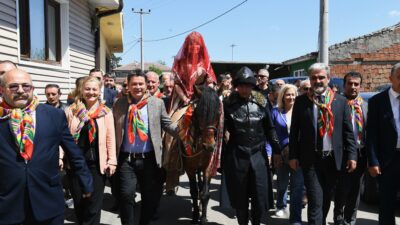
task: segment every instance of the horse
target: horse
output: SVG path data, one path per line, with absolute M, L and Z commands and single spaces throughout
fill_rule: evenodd
M 177 123 L 180 129 L 179 134 L 179 141 L 174 142 L 178 147 L 179 160 L 182 160 L 181 164 L 189 179 L 190 191 L 192 202 L 192 224 L 207 224 L 207 208 L 210 195 L 209 190 L 211 178 L 215 175 L 217 167 L 219 163 L 220 152 L 220 148 L 222 140 L 223 112 L 222 104 L 215 90 L 206 86 L 195 87 L 195 92 L 193 100 L 185 108 L 181 109 L 184 113 L 180 115 Z M 201 218 L 200 216 L 199 199 L 201 204 Z

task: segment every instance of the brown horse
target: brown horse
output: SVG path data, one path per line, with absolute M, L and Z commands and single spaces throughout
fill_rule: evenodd
M 178 145 L 181 150 L 177 152 L 179 160 L 182 160 L 183 168 L 188 175 L 190 187 L 190 192 L 192 200 L 192 223 L 206 224 L 207 220 L 207 207 L 210 196 L 209 189 L 211 179 L 214 175 L 219 162 L 220 146 L 222 131 L 223 112 L 222 105 L 215 90 L 209 87 L 202 86 L 195 88 L 195 96 L 186 109 L 183 109 L 185 113 L 180 118 L 177 122 L 180 129 L 179 137 L 181 141 L 174 141 L 175 146 Z M 201 204 L 201 219 L 200 214 L 199 199 Z M 172 146 L 173 150 L 176 147 Z

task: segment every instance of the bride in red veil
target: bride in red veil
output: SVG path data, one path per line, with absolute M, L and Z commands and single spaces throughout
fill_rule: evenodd
M 211 65 L 210 59 L 202 36 L 199 32 L 193 31 L 185 39 L 185 41 L 174 60 L 172 71 L 175 76 L 175 83 L 174 92 L 172 95 L 171 103 L 169 109 L 170 115 L 182 106 L 187 104 L 192 98 L 194 89 L 194 85 L 207 85 L 211 86 L 216 84 L 216 77 Z

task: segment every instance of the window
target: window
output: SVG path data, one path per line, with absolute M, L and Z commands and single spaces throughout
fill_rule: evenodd
M 60 24 L 60 4 L 54 0 L 20 0 L 19 4 L 20 46 L 20 53 L 22 58 L 33 61 L 57 62 L 61 61 L 61 40 L 60 33 L 61 35 Z
M 297 77 L 301 76 L 305 76 L 305 70 L 303 69 L 299 69 L 301 70 L 295 70 L 293 73 L 294 76 Z

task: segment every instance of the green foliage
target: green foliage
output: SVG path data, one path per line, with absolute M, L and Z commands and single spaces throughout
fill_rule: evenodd
M 151 71 L 155 72 L 159 75 L 161 75 L 162 72 L 163 71 L 155 66 L 151 65 L 150 67 L 149 65 L 149 71 Z
M 120 64 L 119 64 L 122 59 L 121 57 L 116 57 L 113 53 L 111 56 L 110 63 L 111 69 L 114 69 L 121 66 Z

